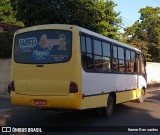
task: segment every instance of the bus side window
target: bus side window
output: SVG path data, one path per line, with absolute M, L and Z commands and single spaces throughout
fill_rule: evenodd
M 131 58 L 130 51 L 128 50 L 126 50 L 126 60 L 125 58 L 126 62 L 126 72 L 130 72 L 130 62 Z
M 146 73 L 145 67 L 144 60 L 141 54 L 139 54 L 138 57 L 138 73 L 141 75 L 145 75 Z
M 102 48 L 101 41 L 99 40 L 94 40 L 94 53 L 95 63 L 95 67 L 96 71 L 102 71 L 103 70 L 103 66 L 102 53 Z
M 85 41 L 85 37 L 83 36 L 81 36 L 81 52 L 85 53 L 86 51 Z
M 126 72 L 131 73 L 137 72 L 137 59 L 136 61 L 137 57 L 137 56 L 135 52 L 133 51 L 127 50 L 126 48 L 125 64 L 126 62 Z
M 83 36 L 81 36 L 81 57 L 82 61 L 82 65 L 86 70 L 86 65 L 87 61 L 86 52 L 85 39 L 85 37 Z
M 93 63 L 92 50 L 92 46 L 91 39 L 92 38 L 88 37 L 81 36 L 81 53 L 82 65 L 85 70 L 89 71 L 93 71 Z
M 111 71 L 111 51 L 110 53 L 111 48 L 109 43 L 103 42 L 102 41 L 103 55 L 103 70 L 106 71 Z
M 118 47 L 118 54 L 119 68 L 120 73 L 121 72 L 125 72 L 125 68 L 124 57 L 124 49 L 120 47 Z
M 136 72 L 136 56 L 135 52 L 131 51 L 131 70 L 132 74 L 134 72 Z

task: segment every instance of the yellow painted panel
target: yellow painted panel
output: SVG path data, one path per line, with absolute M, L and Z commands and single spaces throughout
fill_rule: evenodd
M 104 95 L 100 95 L 94 96 L 84 97 L 82 100 L 81 109 L 95 108 L 107 106 L 107 104 L 108 94 Z
M 67 96 L 39 96 L 22 95 L 16 94 L 15 92 L 11 92 L 11 102 L 13 105 L 24 106 L 40 107 L 49 108 L 58 108 L 63 109 L 61 108 L 72 109 L 80 109 L 80 106 L 79 101 L 76 94 L 70 94 Z M 35 98 L 36 99 L 46 100 L 47 101 L 47 105 L 35 105 L 34 102 Z
M 34 95 L 35 92 L 35 96 L 38 92 L 38 95 L 68 95 L 69 93 L 69 87 L 70 83 L 69 81 L 57 80 L 22 80 L 18 81 L 15 81 L 16 93 L 23 94 Z
M 121 92 L 117 92 L 116 95 L 116 103 L 119 104 L 117 103 L 122 103 L 128 101 L 136 99 L 140 96 L 137 96 L 141 94 L 141 90 L 137 90 L 139 89 L 135 90 Z
M 33 99 L 44 99 L 48 101 L 47 107 L 52 108 L 80 108 L 82 91 L 82 83 L 81 64 L 80 43 L 79 32 L 79 28 L 74 26 L 62 25 L 39 25 L 41 26 L 36 26 L 23 29 L 16 32 L 15 35 L 18 34 L 25 32 L 37 30 L 49 29 L 53 29 L 68 30 L 72 32 L 72 47 L 71 58 L 68 62 L 60 63 L 49 64 L 45 64 L 41 67 L 37 67 L 37 65 L 35 64 L 27 64 L 15 63 L 14 58 L 14 54 L 13 52 L 12 55 L 11 80 L 13 80 L 15 84 L 15 89 L 16 93 L 12 92 L 11 96 L 11 100 L 14 105 L 29 106 L 34 106 L 33 101 Z M 78 86 L 78 93 L 73 94 L 69 93 L 69 85 L 71 81 L 76 83 Z M 13 46 L 13 51 L 14 53 L 14 44 Z

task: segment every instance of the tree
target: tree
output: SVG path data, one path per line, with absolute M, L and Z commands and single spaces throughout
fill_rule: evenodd
M 125 30 L 124 37 L 127 38 L 127 42 L 131 43 L 133 46 L 133 42 L 134 44 L 136 40 L 138 44 L 136 47 L 140 48 L 146 55 L 148 60 L 151 61 L 158 61 L 160 57 L 160 9 L 159 7 L 155 8 L 151 7 L 148 7 L 140 9 L 139 13 L 141 14 L 140 19 L 136 22 L 130 27 L 126 29 Z
M 16 20 L 15 16 L 16 12 L 14 12 L 9 0 L 1 0 L 0 3 L 0 21 L 7 23 L 10 23 L 21 26 L 23 25 L 23 23 Z
M 13 0 L 15 1 L 11 3 L 15 11 L 17 11 L 17 12 L 16 16 L 18 20 L 23 22 L 26 26 L 30 26 L 44 24 L 52 24 L 56 23 L 67 24 L 71 24 L 80 26 L 94 31 L 109 37 L 114 38 L 117 33 L 118 29 L 118 24 L 122 21 L 120 20 L 122 19 L 118 18 L 119 13 L 114 12 L 114 8 L 116 5 L 113 1 L 109 0 L 66 0 Z

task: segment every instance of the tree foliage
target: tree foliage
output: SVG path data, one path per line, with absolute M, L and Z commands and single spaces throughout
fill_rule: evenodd
M 126 29 L 125 30 L 124 36 L 127 40 L 127 42 L 133 45 L 135 45 L 144 52 L 147 57 L 148 60 L 151 61 L 159 61 L 160 59 L 160 9 L 159 7 L 155 8 L 151 7 L 147 7 L 145 8 L 141 8 L 139 12 L 141 16 L 140 15 L 140 19 L 131 26 Z
M 0 21 L 7 23 L 11 23 L 16 25 L 23 26 L 23 23 L 16 20 L 15 16 L 16 12 L 14 12 L 10 2 L 9 0 L 0 0 Z
M 118 29 L 118 24 L 122 21 L 120 20 L 122 19 L 118 18 L 119 13 L 114 12 L 114 8 L 116 5 L 113 1 L 109 0 L 13 0 L 15 1 L 11 3 L 15 11 L 17 11 L 17 12 L 16 16 L 18 20 L 23 22 L 26 26 L 30 26 L 44 24 L 53 24 L 57 23 L 64 24 L 71 24 L 80 26 L 94 31 L 109 37 L 114 38 L 117 33 Z

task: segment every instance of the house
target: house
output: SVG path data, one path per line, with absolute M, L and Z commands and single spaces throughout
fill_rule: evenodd
M 14 25 L 13 24 L 0 22 L 0 32 L 9 31 L 15 31 L 22 28 L 22 27 Z

